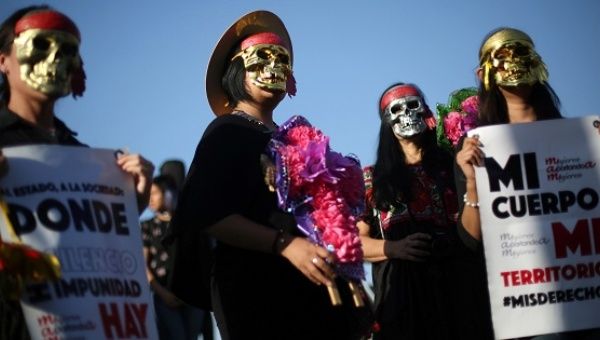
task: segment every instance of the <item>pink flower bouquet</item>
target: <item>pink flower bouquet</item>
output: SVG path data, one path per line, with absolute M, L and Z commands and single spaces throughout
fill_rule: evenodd
M 331 150 L 329 146 L 329 138 L 313 126 L 302 116 L 293 116 L 275 132 L 268 146 L 268 153 L 275 167 L 275 190 L 278 196 L 278 205 L 295 216 L 298 228 L 312 241 L 328 249 L 336 258 L 335 270 L 342 277 L 352 282 L 359 282 L 364 278 L 363 255 L 355 221 L 364 208 L 364 184 L 360 162 L 355 157 L 342 155 Z
M 438 142 L 441 146 L 445 147 L 450 150 L 454 148 L 465 133 L 470 130 L 476 127 L 478 123 L 478 115 L 479 103 L 476 95 L 477 91 L 475 88 L 464 88 L 453 92 L 450 96 L 448 105 L 440 104 L 437 105 L 438 121 L 438 126 L 437 130 Z

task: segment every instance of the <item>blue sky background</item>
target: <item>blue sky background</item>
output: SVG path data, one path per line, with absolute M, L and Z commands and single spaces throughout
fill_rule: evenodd
M 168 0 L 48 0 L 44 2 L 69 15 L 78 25 L 83 37 L 81 49 L 87 75 L 87 90 L 81 99 L 64 98 L 56 105 L 56 114 L 78 133 L 81 140 L 93 147 L 122 148 L 142 154 L 158 166 L 167 159 L 181 159 L 189 166 L 198 141 L 206 126 L 213 118 L 205 94 L 205 69 L 213 48 L 223 32 L 244 13 L 259 9 L 274 11 L 285 22 L 292 39 L 298 92 L 297 97 L 284 99 L 274 116 L 280 124 L 294 114 L 302 115 L 329 136 L 333 150 L 357 155 L 364 166 L 374 162 L 379 125 L 377 102 L 382 91 L 390 84 L 400 81 L 417 83 L 426 95 L 430 107 L 446 102 L 451 91 L 476 84 L 475 70 L 478 64 L 478 49 L 485 35 L 499 26 L 513 26 L 530 34 L 549 69 L 550 82 L 563 102 L 563 114 L 569 117 L 599 114 L 600 80 L 600 0 L 506 0 L 432 1 L 372 0 L 368 1 L 312 0 Z M 0 0 L 0 15 L 5 18 L 16 9 L 35 3 L 21 0 Z
M 419 1 L 382 0 L 378 1 L 312 1 L 185 0 L 171 1 L 47 0 L 46 3 L 67 14 L 78 24 L 83 38 L 81 49 L 87 75 L 87 90 L 81 99 L 63 98 L 56 107 L 56 114 L 79 134 L 81 140 L 95 147 L 124 148 L 141 153 L 158 166 L 166 159 L 177 158 L 189 165 L 201 134 L 213 117 L 206 99 L 204 83 L 206 66 L 213 47 L 226 28 L 242 15 L 255 9 L 266 9 L 278 14 L 286 24 L 292 38 L 298 93 L 293 99 L 285 98 L 274 116 L 280 124 L 294 114 L 301 114 L 331 137 L 331 146 L 336 151 L 356 154 L 364 165 L 374 162 L 379 122 L 376 106 L 380 93 L 394 81 L 414 82 L 422 88 L 432 109 L 439 102 L 445 102 L 453 89 L 476 85 L 475 71 L 479 44 L 488 32 L 499 26 L 511 26 L 522 29 L 531 35 L 550 72 L 550 83 L 561 98 L 565 116 L 578 116 L 599 113 L 597 100 L 600 95 L 600 1 L 593 0 Z M 0 11 L 3 18 L 17 9 L 36 2 L 17 0 L 0 0 Z

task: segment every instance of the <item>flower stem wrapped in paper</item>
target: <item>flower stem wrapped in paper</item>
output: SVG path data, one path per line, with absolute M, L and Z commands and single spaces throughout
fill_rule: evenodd
M 437 134 L 438 144 L 448 150 L 453 151 L 463 135 L 468 131 L 476 127 L 478 123 L 478 115 L 479 105 L 476 88 L 470 87 L 460 89 L 452 92 L 449 97 L 448 104 L 437 104 L 438 123 Z
M 333 266 L 337 274 L 347 280 L 356 306 L 363 306 L 365 296 L 361 281 L 364 277 L 363 254 L 355 220 L 364 208 L 364 185 L 360 163 L 356 157 L 344 156 L 331 150 L 329 146 L 329 138 L 313 126 L 302 116 L 293 116 L 274 133 L 267 150 L 275 169 L 273 187 L 277 194 L 279 207 L 295 216 L 298 229 L 313 242 L 322 246 L 335 255 L 336 262 Z M 342 304 L 336 286 L 328 288 L 333 305 Z

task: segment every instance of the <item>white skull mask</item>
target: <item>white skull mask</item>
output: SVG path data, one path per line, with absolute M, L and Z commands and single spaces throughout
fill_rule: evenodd
M 255 85 L 262 88 L 273 90 L 286 91 L 286 83 L 292 72 L 290 53 L 283 47 L 278 45 L 266 44 L 257 44 L 247 48 L 240 53 L 243 59 L 245 68 L 248 72 L 250 77 Z
M 394 99 L 388 104 L 383 113 L 383 118 L 385 122 L 391 126 L 394 133 L 397 137 L 406 138 L 422 133 L 428 128 L 424 118 L 426 112 L 425 105 L 421 97 L 417 96 L 407 96 Z
M 81 62 L 79 51 L 79 40 L 72 34 L 58 30 L 30 29 L 19 34 L 14 41 L 17 59 L 20 65 L 20 75 L 22 80 L 31 87 L 36 90 L 51 96 L 65 96 L 71 92 L 71 77 L 74 70 L 80 68 Z

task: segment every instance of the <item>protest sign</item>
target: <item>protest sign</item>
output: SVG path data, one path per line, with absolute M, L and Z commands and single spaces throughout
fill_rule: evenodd
M 4 218 L 0 219 L 0 231 L 4 242 L 22 242 L 38 250 L 54 254 L 60 260 L 62 275 L 58 281 L 27 284 L 21 302 L 31 337 L 35 339 L 59 339 L 158 338 L 154 320 L 153 306 L 146 276 L 133 178 L 117 167 L 115 150 L 49 145 L 36 145 L 5 148 L 1 150 L 8 160 L 9 172 L 0 181 L 0 191 L 8 209 Z
M 598 128 L 599 117 L 582 117 L 521 124 L 507 124 L 483 127 L 470 131 L 469 135 L 478 135 L 485 155 L 485 167 L 476 167 L 476 178 L 480 212 L 495 335 L 501 339 L 564 331 L 600 327 L 600 293 L 600 207 L 599 203 L 600 185 L 600 134 Z

